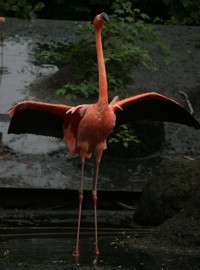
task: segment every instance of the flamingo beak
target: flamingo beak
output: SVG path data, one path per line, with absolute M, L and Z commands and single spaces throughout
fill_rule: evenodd
M 108 24 L 109 22 L 109 17 L 107 13 L 103 12 L 102 15 L 102 16 L 105 22 L 106 21 Z

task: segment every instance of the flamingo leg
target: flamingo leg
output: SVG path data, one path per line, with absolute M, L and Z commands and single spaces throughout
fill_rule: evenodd
M 81 178 L 80 188 L 79 195 L 79 210 L 78 217 L 77 234 L 76 245 L 75 249 L 73 253 L 75 256 L 79 256 L 80 254 L 79 245 L 80 229 L 81 216 L 82 210 L 83 193 L 83 187 L 84 171 L 85 158 L 84 156 L 81 160 L 82 165 Z
M 98 234 L 97 217 L 97 211 L 96 207 L 97 203 L 97 184 L 98 180 L 99 168 L 100 160 L 97 160 L 96 162 L 94 178 L 93 183 L 93 188 L 92 192 L 94 207 L 94 216 L 95 232 L 95 255 L 97 256 L 99 255 L 98 240 Z

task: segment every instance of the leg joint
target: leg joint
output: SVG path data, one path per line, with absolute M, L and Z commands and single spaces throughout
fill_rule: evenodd
M 81 205 L 83 200 L 83 195 L 82 192 L 79 196 L 79 201 Z
M 92 190 L 92 196 L 97 196 L 97 190 Z

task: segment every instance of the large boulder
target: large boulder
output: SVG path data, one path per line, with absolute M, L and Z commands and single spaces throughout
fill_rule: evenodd
M 192 194 L 191 198 L 187 202 L 184 209 L 177 215 L 170 219 L 166 221 L 160 226 L 156 228 L 150 238 L 155 241 L 164 243 L 170 246 L 179 246 L 185 248 L 196 249 L 200 249 L 200 185 Z
M 177 214 L 179 211 L 185 207 L 186 203 L 191 197 L 194 191 L 199 185 L 200 173 L 200 161 L 198 160 L 180 159 L 174 160 L 164 161 L 159 170 L 152 179 L 147 185 L 144 189 L 143 193 L 138 203 L 137 209 L 134 217 L 136 222 L 147 225 L 158 225 Z M 200 215 L 200 212 L 197 213 Z

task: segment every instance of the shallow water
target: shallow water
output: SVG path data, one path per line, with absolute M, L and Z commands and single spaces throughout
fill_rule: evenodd
M 184 256 L 179 256 L 165 255 L 161 256 L 149 254 L 145 250 L 143 251 L 129 249 L 128 246 L 120 247 L 118 244 L 121 239 L 114 236 L 107 237 L 100 237 L 99 245 L 101 254 L 97 259 L 93 254 L 94 245 L 92 235 L 84 235 L 80 241 L 80 249 L 81 253 L 78 258 L 72 255 L 74 246 L 74 241 L 75 237 L 72 238 L 64 236 L 61 238 L 44 238 L 14 239 L 2 240 L 0 248 L 0 261 L 2 270 L 27 269 L 44 269 L 82 269 L 86 270 L 93 269 L 102 269 L 147 270 L 184 270 L 199 269 L 200 259 Z

